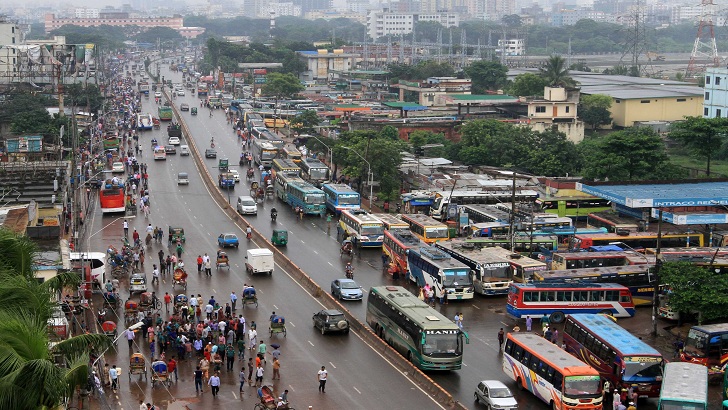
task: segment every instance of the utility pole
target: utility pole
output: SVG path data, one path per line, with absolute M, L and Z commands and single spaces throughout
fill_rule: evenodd
M 513 173 L 512 186 L 511 209 L 509 220 L 509 226 L 510 248 L 511 252 L 515 252 L 515 229 L 514 231 L 515 225 L 515 215 L 516 193 L 515 195 L 516 187 L 516 173 L 514 169 Z
M 656 262 L 654 272 L 654 288 L 653 299 L 652 322 L 652 335 L 657 337 L 657 322 L 659 297 L 660 275 L 660 270 L 662 265 L 661 252 L 663 210 L 660 207 L 658 210 L 658 227 L 656 249 Z

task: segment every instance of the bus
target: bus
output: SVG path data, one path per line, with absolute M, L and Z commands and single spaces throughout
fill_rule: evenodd
M 286 202 L 293 207 L 300 206 L 303 210 L 305 214 L 323 216 L 326 212 L 325 196 L 324 192 L 306 181 L 292 180 L 285 184 Z
M 509 333 L 506 338 L 503 352 L 502 369 L 508 376 L 517 383 L 519 388 L 527 390 L 546 403 L 553 409 L 564 410 L 602 410 L 602 385 L 600 376 L 597 371 L 586 364 L 540 336 L 532 333 Z
M 552 323 L 561 323 L 565 320 L 566 314 L 581 313 L 607 313 L 616 317 L 632 317 L 635 313 L 635 307 L 629 289 L 621 285 L 609 283 L 542 283 L 514 283 L 510 285 L 507 303 L 507 314 L 518 320 L 527 316 L 540 317 L 545 314 L 549 316 Z
M 326 196 L 326 207 L 334 214 L 339 215 L 343 209 L 357 209 L 361 208 L 361 201 L 360 194 L 354 190 L 349 185 L 341 184 L 329 183 L 331 184 L 323 184 L 321 188 Z
M 390 262 L 388 273 L 393 274 L 397 271 L 400 276 L 408 275 L 407 258 L 407 253 L 409 249 L 419 247 L 422 243 L 409 229 L 395 230 L 390 229 L 384 231 L 383 248 L 383 253 L 387 255 Z
M 572 228 L 573 220 L 567 217 L 560 217 L 550 214 L 543 213 L 541 214 L 534 214 L 533 216 L 518 220 L 517 226 L 519 230 L 527 232 L 536 231 L 542 231 L 556 229 Z
M 294 176 L 289 176 L 279 172 L 273 180 L 274 190 L 276 196 L 282 201 L 287 203 L 287 199 L 286 188 L 288 183 L 293 181 L 306 182 L 298 177 Z
M 658 236 L 656 232 L 631 232 L 626 235 L 622 235 L 614 233 L 585 235 L 579 233 L 575 235 L 570 242 L 570 249 L 574 250 L 583 249 L 587 249 L 593 246 L 603 246 L 613 244 L 621 245 L 628 249 L 637 249 L 656 248 Z M 704 238 L 702 233 L 663 233 L 661 236 L 661 247 L 677 247 L 704 246 Z
M 728 323 L 719 323 L 721 324 L 703 325 L 692 326 L 688 333 L 684 348 L 680 355 L 680 360 L 684 362 L 694 363 L 709 367 L 717 366 L 722 368 L 728 361 Z
M 566 237 L 570 237 L 578 233 L 587 235 L 596 234 L 601 234 L 608 233 L 607 228 L 579 228 L 572 226 L 573 227 L 559 228 L 549 228 L 541 230 L 537 230 L 532 232 L 528 232 L 528 236 L 556 236 L 560 239 L 564 239 Z
M 422 370 L 456 370 L 462 367 L 464 344 L 469 342 L 467 335 L 454 323 L 401 286 L 376 286 L 370 288 L 367 300 L 366 321 L 376 334 L 386 341 L 409 361 Z
M 430 285 L 435 293 L 435 297 L 448 300 L 472 299 L 474 295 L 471 276 L 469 267 L 442 250 L 432 246 L 412 247 L 407 254 L 409 278 L 420 287 Z
M 409 225 L 410 230 L 424 242 L 430 244 L 439 241 L 449 239 L 449 231 L 448 226 L 432 218 L 422 214 L 401 214 L 401 219 Z
M 442 250 L 469 267 L 473 273 L 472 278 L 474 292 L 487 296 L 500 295 L 506 295 L 513 278 L 513 269 L 509 260 L 501 254 L 492 251 L 500 248 L 477 248 L 462 241 L 453 240 L 451 241 L 436 242 L 435 246 Z
M 492 205 L 480 204 L 468 204 L 460 207 L 466 212 L 471 223 L 498 223 L 509 224 L 510 220 L 510 214 Z
M 283 175 L 295 177 L 300 177 L 300 169 L 297 164 L 290 160 L 286 159 L 277 158 L 272 160 L 271 164 L 272 176 L 273 179 L 278 173 L 282 173 Z
M 208 87 L 206 83 L 201 81 L 200 80 L 197 84 L 197 93 L 199 97 L 207 96 L 208 94 Z
M 637 265 L 642 264 L 655 263 L 654 256 L 652 259 L 641 253 L 630 251 L 625 251 L 621 252 L 556 252 L 552 254 L 550 268 L 554 270 L 581 269 L 614 266 Z
M 551 197 L 539 198 L 535 201 L 541 208 L 544 212 L 558 215 L 560 217 L 567 217 L 577 219 L 581 219 L 585 218 L 591 213 L 611 210 L 611 201 L 602 198 L 589 196 L 590 197 Z
M 350 237 L 356 246 L 363 247 L 377 247 L 382 246 L 384 235 L 384 230 L 382 222 L 364 210 L 342 210 L 340 215 L 338 231 L 342 237 Z
M 405 222 L 393 215 L 388 213 L 373 213 L 372 215 L 374 216 L 382 222 L 385 230 L 403 230 L 410 231 L 409 224 Z
M 301 152 L 297 149 L 289 147 L 283 147 L 280 151 L 280 153 L 281 157 L 287 159 L 291 160 L 298 165 L 302 162 L 302 156 Z
M 263 165 L 265 169 L 270 169 L 272 165 L 272 160 L 276 158 L 278 154 L 278 149 L 270 142 L 258 139 L 255 139 L 252 144 L 252 153 L 255 163 L 259 165 Z
M 615 266 L 580 269 L 539 271 L 534 273 L 532 279 L 537 282 L 580 283 L 615 283 L 625 286 L 630 289 L 635 306 L 644 306 L 653 304 L 654 292 L 654 283 L 655 279 L 650 270 L 654 267 L 654 264 L 643 264 L 639 265 Z
M 511 201 L 514 193 L 509 182 L 508 187 L 496 187 L 484 188 L 489 190 L 476 191 L 468 190 L 439 191 L 435 193 L 435 198 L 430 208 L 430 214 L 434 219 L 443 220 L 447 215 L 448 204 L 452 202 L 459 205 L 474 204 L 494 204 L 503 201 Z M 515 196 L 517 201 L 523 201 L 527 202 L 535 200 L 538 196 L 538 192 L 532 189 L 524 187 L 516 187 Z
M 512 251 L 528 256 L 537 256 L 541 254 L 549 255 L 558 249 L 558 240 L 556 236 L 528 237 L 524 235 L 519 235 L 513 239 L 514 248 Z M 506 249 L 511 250 L 511 238 L 468 238 L 467 241 L 482 247 L 491 247 L 498 246 Z
M 571 314 L 566 317 L 563 335 L 563 340 L 567 351 L 585 362 L 600 373 L 603 379 L 609 381 L 611 385 L 619 389 L 632 387 L 639 396 L 648 398 L 659 397 L 664 365 L 662 355 L 656 350 L 617 324 L 609 316 L 597 314 Z
M 107 179 L 102 187 L 99 191 L 99 200 L 102 213 L 112 213 L 125 212 L 125 188 L 124 181 L 118 180 L 115 184 L 112 179 Z
M 547 263 L 529 257 L 519 253 L 510 251 L 504 245 L 493 245 L 493 242 L 484 242 L 478 238 L 463 239 L 467 246 L 474 246 L 478 248 L 489 249 L 491 253 L 498 254 L 509 261 L 512 269 L 512 278 L 514 282 L 524 283 L 530 281 L 535 272 L 544 271 L 548 269 Z
M 510 232 L 510 226 L 508 223 L 500 222 L 485 222 L 481 223 L 477 223 L 469 225 L 469 236 L 476 237 L 499 237 L 503 238 L 508 236 Z
M 665 260 L 676 261 L 685 258 L 689 260 L 697 258 L 706 258 L 708 261 L 714 257 L 728 257 L 728 247 L 691 247 L 687 248 L 683 247 L 679 248 L 669 248 L 661 247 L 660 254 Z M 656 248 L 648 248 L 644 250 L 646 255 L 656 255 Z
M 319 186 L 330 179 L 330 171 L 328 167 L 319 160 L 312 158 L 304 158 L 300 165 L 302 171 L 301 175 L 303 179 L 308 181 L 317 186 Z
M 600 228 L 606 228 L 609 232 L 614 233 L 638 232 L 640 229 L 639 225 L 631 218 L 622 217 L 611 211 L 603 211 L 598 213 L 590 213 L 587 217 L 587 224 L 589 227 Z
M 708 371 L 707 367 L 701 365 L 689 363 L 672 362 L 665 364 L 664 371 L 664 375 L 658 403 L 658 410 L 708 410 Z

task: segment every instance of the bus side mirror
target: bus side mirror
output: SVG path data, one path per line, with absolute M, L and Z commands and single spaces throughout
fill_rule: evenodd
M 465 336 L 466 345 L 467 344 L 469 344 L 469 336 L 467 332 L 463 331 L 461 331 L 461 334 Z
M 425 345 L 426 337 L 425 339 L 425 334 L 423 334 L 421 335 L 421 339 L 420 343 L 421 345 Z

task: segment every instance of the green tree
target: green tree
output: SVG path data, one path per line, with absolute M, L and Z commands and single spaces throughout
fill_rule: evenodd
M 518 74 L 507 89 L 508 94 L 511 95 L 520 97 L 539 96 L 543 96 L 546 83 L 543 78 L 535 74 L 529 73 Z
M 603 137 L 584 140 L 578 147 L 583 155 L 585 165 L 582 171 L 583 176 L 590 179 L 608 179 L 614 181 L 620 181 L 650 179 L 663 174 L 665 167 L 669 165 L 664 143 L 658 134 L 646 127 L 640 128 L 631 128 L 615 132 Z
M 579 108 L 579 115 L 584 122 L 592 126 L 593 131 L 599 126 L 611 124 L 612 120 L 610 110 L 609 112 L 612 102 L 612 98 L 609 96 L 601 94 L 595 94 L 591 95 L 582 95 Z
M 721 150 L 725 143 L 728 132 L 728 118 L 718 118 L 686 117 L 684 121 L 673 123 L 670 129 L 669 138 L 678 142 L 695 156 L 706 160 L 706 173 L 709 177 L 711 173 L 711 161 L 714 155 Z
M 496 90 L 506 85 L 508 68 L 496 61 L 477 61 L 465 68 L 465 72 L 472 82 L 472 92 L 475 94 L 482 94 L 489 90 Z
M 546 81 L 547 85 L 558 87 L 566 87 L 573 86 L 577 83 L 569 76 L 569 71 L 566 65 L 566 60 L 562 57 L 558 55 L 552 55 L 542 65 L 539 69 L 541 77 Z
M 155 44 L 159 41 L 166 42 L 166 41 L 173 42 L 180 42 L 184 39 L 177 30 L 167 27 L 153 27 L 140 32 L 132 37 L 135 41 Z
M 516 166 L 527 158 L 528 147 L 533 145 L 533 133 L 531 129 L 510 124 L 495 120 L 473 120 L 465 123 L 461 128 L 461 141 L 459 146 L 457 159 L 468 165 Z
M 670 299 L 671 307 L 682 314 L 698 312 L 698 323 L 726 317 L 728 310 L 728 275 L 716 273 L 709 269 L 686 262 L 665 262 L 660 269 L 660 282 L 669 284 L 671 290 Z
M 517 14 L 510 14 L 512 15 L 507 15 L 502 17 L 501 21 L 507 26 L 512 28 L 519 27 L 522 25 L 521 17 Z
M 312 134 L 315 132 L 315 128 L 320 124 L 321 120 L 316 111 L 314 110 L 306 110 L 291 119 L 290 122 L 291 129 L 299 135 L 302 134 Z
M 276 97 L 276 99 L 285 98 L 289 98 L 299 92 L 303 91 L 305 88 L 296 76 L 288 73 L 269 73 L 266 77 L 266 83 L 263 85 L 262 90 L 263 95 Z
M 80 335 L 58 342 L 52 348 L 49 338 L 48 320 L 52 314 L 54 305 L 52 299 L 64 284 L 78 283 L 80 278 L 77 272 L 62 273 L 56 278 L 40 283 L 35 276 L 33 265 L 37 258 L 37 247 L 26 237 L 17 235 L 5 229 L 0 229 L 0 248 L 4 250 L 0 256 L 0 409 L 52 409 L 61 406 L 73 393 L 77 386 L 84 385 L 88 374 L 89 355 L 92 349 L 104 349 L 111 344 L 109 338 L 102 334 Z M 56 365 L 59 357 L 63 365 Z
M 430 157 L 449 157 L 448 151 L 453 144 L 452 141 L 448 140 L 442 133 L 435 133 L 431 131 L 418 130 L 409 134 L 408 141 L 414 147 L 418 147 L 430 144 L 442 144 L 444 147 L 433 147 L 427 149 L 427 155 Z
M 536 175 L 553 176 L 557 177 L 576 174 L 581 167 L 581 156 L 575 144 L 567 139 L 566 134 L 553 130 L 547 130 L 543 132 L 535 132 L 533 136 L 533 145 L 526 147 L 527 151 L 526 161 L 518 163 L 518 168 Z

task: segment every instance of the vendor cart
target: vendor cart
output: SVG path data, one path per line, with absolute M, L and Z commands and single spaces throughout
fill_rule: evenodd
M 181 287 L 185 290 L 187 289 L 187 279 L 188 275 L 185 270 L 181 268 L 176 268 L 173 274 L 173 287 L 172 285 L 173 291 L 177 285 Z
M 143 376 L 146 381 L 147 377 L 146 365 L 144 356 L 140 353 L 133 353 L 130 358 L 129 371 L 128 373 L 129 377 L 130 382 L 132 375 L 139 375 L 139 379 L 141 380 L 143 374 Z

